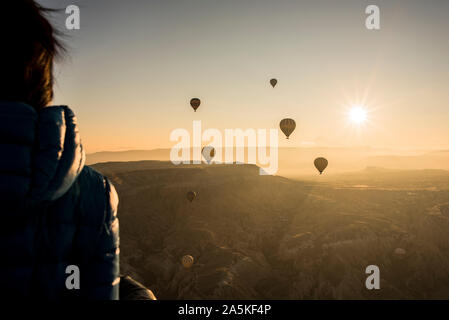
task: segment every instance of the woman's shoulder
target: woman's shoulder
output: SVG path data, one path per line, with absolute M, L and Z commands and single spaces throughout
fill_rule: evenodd
M 115 188 L 108 178 L 89 166 L 85 166 L 78 177 L 74 187 L 78 190 L 75 191 L 79 194 L 79 208 L 84 219 L 87 223 L 96 225 L 108 222 L 115 219 L 119 200 Z

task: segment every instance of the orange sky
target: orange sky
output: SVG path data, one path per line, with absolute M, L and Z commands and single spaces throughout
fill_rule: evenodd
M 44 5 L 61 8 L 66 4 L 79 4 L 81 8 L 81 30 L 66 32 L 70 55 L 57 69 L 56 104 L 69 104 L 78 115 L 83 140 L 88 152 L 104 150 L 147 149 L 173 146 L 168 137 L 175 128 L 192 129 L 192 120 L 202 120 L 204 128 L 275 128 L 283 117 L 295 118 L 298 126 L 290 140 L 281 139 L 280 146 L 356 146 L 363 145 L 399 149 L 422 148 L 430 149 L 449 148 L 449 45 L 447 40 L 449 1 L 370 1 L 381 7 L 381 31 L 368 31 L 365 27 L 365 2 L 356 0 L 328 1 L 264 1 L 208 1 L 194 0 L 172 1 L 41 1 Z M 369 111 L 367 124 L 358 127 L 348 122 L 347 111 L 353 105 L 362 105 Z M 195 114 L 188 105 L 191 97 L 200 97 L 203 103 Z M 280 81 L 274 90 L 268 85 L 272 76 Z M 53 17 L 57 24 L 64 19 L 64 13 Z

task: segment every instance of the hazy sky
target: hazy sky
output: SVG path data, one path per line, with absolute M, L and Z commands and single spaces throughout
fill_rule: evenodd
M 41 0 L 42 4 L 55 8 L 63 8 L 72 3 L 81 7 L 81 30 L 71 31 L 63 29 L 70 54 L 57 68 L 56 104 L 69 104 L 78 115 L 84 143 L 88 151 L 131 149 L 148 149 L 174 146 L 169 140 L 170 131 L 177 128 L 192 130 L 192 120 L 202 120 L 204 128 L 276 128 L 283 117 L 293 117 L 299 125 L 290 140 L 281 139 L 281 146 L 356 146 L 360 145 L 397 148 L 449 148 L 449 44 L 447 40 L 449 27 L 449 0 L 393 0 L 326 0 L 132 0 L 128 1 L 100 0 L 81 1 Z M 371 4 L 379 5 L 381 12 L 381 31 L 370 31 L 365 28 L 365 7 Z M 354 104 L 363 105 L 369 111 L 367 124 L 358 127 L 348 122 L 347 110 Z M 189 99 L 197 96 L 204 102 L 196 114 L 190 108 Z M 54 16 L 54 21 L 63 27 L 66 16 L 63 11 Z M 271 77 L 279 78 L 278 86 L 273 90 L 268 83 Z

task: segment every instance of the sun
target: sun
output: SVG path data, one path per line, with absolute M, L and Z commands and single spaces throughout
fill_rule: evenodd
M 350 121 L 356 124 L 360 124 L 364 123 L 367 119 L 367 112 L 363 107 L 359 106 L 355 106 L 350 109 L 348 114 L 349 118 Z

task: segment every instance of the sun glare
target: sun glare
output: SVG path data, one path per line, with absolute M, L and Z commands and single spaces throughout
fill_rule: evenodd
M 367 118 L 367 114 L 366 110 L 363 107 L 357 106 L 353 107 L 352 107 L 349 112 L 349 117 L 350 121 L 357 124 L 361 124 L 365 122 Z

